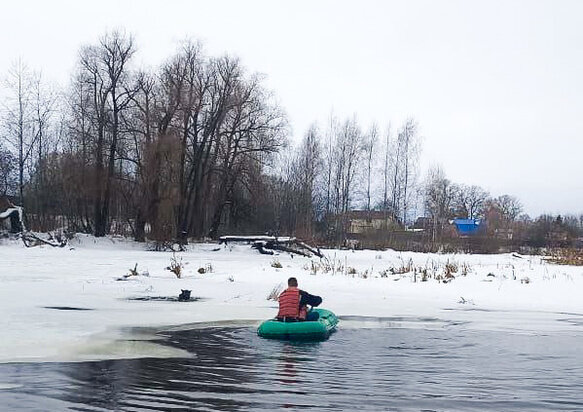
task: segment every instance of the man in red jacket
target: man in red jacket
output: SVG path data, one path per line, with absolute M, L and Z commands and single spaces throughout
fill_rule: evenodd
M 312 295 L 298 288 L 298 283 L 295 277 L 288 278 L 288 288 L 281 293 L 278 299 L 279 301 L 279 311 L 277 317 L 278 320 L 286 322 L 293 322 L 306 320 L 310 321 L 318 319 L 318 312 L 307 312 L 307 305 L 314 307 L 319 305 L 322 302 L 322 298 L 318 296 Z

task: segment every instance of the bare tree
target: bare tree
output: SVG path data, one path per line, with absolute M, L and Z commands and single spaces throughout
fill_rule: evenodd
M 511 222 L 515 220 L 522 212 L 522 204 L 516 197 L 508 195 L 503 195 L 494 199 L 493 203 L 500 212 L 503 219 L 507 222 Z
M 407 223 L 410 204 L 410 196 L 415 193 L 413 189 L 415 184 L 416 175 L 418 167 L 418 156 L 419 152 L 418 139 L 418 126 L 416 121 L 410 118 L 406 120 L 398 135 L 398 147 L 399 157 L 397 162 L 400 163 L 399 168 L 402 173 L 401 176 L 402 208 L 403 224 Z
M 128 191 L 125 195 L 128 205 L 131 209 L 131 213 L 134 217 L 133 232 L 136 241 L 142 242 L 146 241 L 146 224 L 153 221 L 152 200 L 151 181 L 160 177 L 156 176 L 158 170 L 152 160 L 156 145 L 156 109 L 158 98 L 157 88 L 158 84 L 153 74 L 142 71 L 136 74 L 134 90 L 136 91 L 130 96 L 133 104 L 132 109 L 124 119 L 124 125 L 130 137 L 125 159 L 131 166 L 128 172 L 128 182 L 126 186 Z
M 366 188 L 366 210 L 369 211 L 371 210 L 372 193 L 371 192 L 373 174 L 375 169 L 375 158 L 378 141 L 378 126 L 374 122 L 367 133 L 365 138 L 366 140 L 364 144 L 365 160 Z
M 347 222 L 347 213 L 351 206 L 353 199 L 356 177 L 358 173 L 364 151 L 363 133 L 362 133 L 355 116 L 351 119 L 348 119 L 344 121 L 338 131 L 336 138 L 333 162 L 334 169 L 333 178 L 333 209 L 336 215 L 335 226 L 336 241 L 340 242 L 344 239 Z
M 183 97 L 186 86 L 187 76 L 194 66 L 192 59 L 198 55 L 199 45 L 187 42 L 182 44 L 180 50 L 162 66 L 157 77 L 157 83 L 152 92 L 152 108 L 147 109 L 153 114 L 144 117 L 152 120 L 154 130 L 148 133 L 149 126 L 145 127 L 147 136 L 151 137 L 151 141 L 146 140 L 142 170 L 144 183 L 142 189 L 145 203 L 143 216 L 139 216 L 139 225 L 136 230 L 137 235 L 141 238 L 147 221 L 151 223 L 151 237 L 158 241 L 173 239 L 177 230 L 176 217 L 174 212 L 177 202 L 176 195 L 179 191 L 177 174 L 182 173 L 176 171 L 180 166 L 174 167 L 176 153 L 184 153 L 177 139 L 180 135 L 181 117 L 180 111 L 183 104 Z M 146 106 L 136 105 L 143 112 Z M 183 160 L 182 154 L 178 158 Z M 173 149 L 178 146 L 178 150 Z
M 84 73 L 85 81 L 90 88 L 92 99 L 96 139 L 95 150 L 96 155 L 95 166 L 95 186 L 96 192 L 94 206 L 94 236 L 104 236 L 107 231 L 110 209 L 111 196 L 119 141 L 121 112 L 125 109 L 131 100 L 132 91 L 127 90 L 128 63 L 135 51 L 132 37 L 118 31 L 114 31 L 103 36 L 98 46 L 88 46 L 81 51 L 80 63 Z
M 73 76 L 70 89 L 66 95 L 65 104 L 66 117 L 64 121 L 65 137 L 63 144 L 64 155 L 60 167 L 62 167 L 61 175 L 67 178 L 68 184 L 63 187 L 64 192 L 63 196 L 67 202 L 65 213 L 68 215 L 70 224 L 73 229 L 91 234 L 93 226 L 92 222 L 94 215 L 91 211 L 91 205 L 95 197 L 95 178 L 94 174 L 95 164 L 94 144 L 96 139 L 94 103 L 93 89 L 83 68 L 79 67 Z
M 396 138 L 392 143 L 392 150 L 393 154 L 391 159 L 390 184 L 391 202 L 390 207 L 395 215 L 396 216 L 400 216 L 403 194 L 403 163 L 404 151 L 402 134 L 400 131 Z
M 296 180 L 299 191 L 298 199 L 299 203 L 298 211 L 301 224 L 299 229 L 301 237 L 309 237 L 313 236 L 313 229 L 312 224 L 316 217 L 315 207 L 317 203 L 316 180 L 321 168 L 321 153 L 319 133 L 315 124 L 310 127 L 303 140 L 297 155 L 297 169 L 298 175 Z
M 416 183 L 418 167 L 419 142 L 417 122 L 411 118 L 406 120 L 393 139 L 390 126 L 388 128 L 385 136 L 383 170 L 383 208 L 390 211 L 397 217 L 401 218 L 404 225 L 408 218 L 409 208 L 412 198 L 416 192 L 414 189 Z
M 34 135 L 32 131 L 32 123 L 34 114 L 33 99 L 33 90 L 36 74 L 31 71 L 22 60 L 18 60 L 10 68 L 5 82 L 7 87 L 8 93 L 7 97 L 4 103 L 4 116 L 2 123 L 6 140 L 10 145 L 16 154 L 18 173 L 18 191 L 19 203 L 22 204 L 24 196 L 25 174 L 26 163 L 32 158 L 35 142 Z
M 475 185 L 470 186 L 464 185 L 459 185 L 456 200 L 456 205 L 459 213 L 468 218 L 473 219 L 483 215 L 485 205 L 490 195 L 487 191 L 480 187 Z
M 32 90 L 33 94 L 32 99 L 33 113 L 31 119 L 31 132 L 35 147 L 36 156 L 31 155 L 32 164 L 29 173 L 35 194 L 28 203 L 28 211 L 35 213 L 35 219 L 30 222 L 30 226 L 41 231 L 47 230 L 47 210 L 52 194 L 50 190 L 51 182 L 45 183 L 48 171 L 47 158 L 50 153 L 56 152 L 58 143 L 57 126 L 53 123 L 58 107 L 58 96 L 56 92 L 43 83 L 39 72 L 35 77 Z
M 382 167 L 383 185 L 383 193 L 382 208 L 384 211 L 388 211 L 390 206 L 390 197 L 391 177 L 391 173 L 393 169 L 392 164 L 393 158 L 391 134 L 391 125 L 389 124 L 386 131 L 385 136 L 383 150 L 383 163 Z
M 338 128 L 338 121 L 332 112 L 329 117 L 328 126 L 326 132 L 326 142 L 325 149 L 323 152 L 324 178 L 325 215 L 330 215 L 333 211 L 333 186 L 334 164 L 335 163 L 334 159 L 336 140 L 336 136 Z
M 438 167 L 434 167 L 429 170 L 425 185 L 425 200 L 424 202 L 426 211 L 432 219 L 432 239 L 435 243 L 436 237 L 440 235 L 447 220 L 453 217 L 455 199 L 458 192 L 457 186 L 449 181 L 446 177 L 442 169 Z
M 225 115 L 224 127 L 220 129 L 224 130 L 219 148 L 218 174 L 219 184 L 218 200 L 209 232 L 210 237 L 216 237 L 223 211 L 226 205 L 233 202 L 234 189 L 236 185 L 241 185 L 251 192 L 250 179 L 284 144 L 287 131 L 287 120 L 284 113 L 274 100 L 270 92 L 266 91 L 261 85 L 261 78 L 255 75 L 248 80 L 241 78 L 234 82 L 231 99 L 232 105 L 227 106 L 228 111 Z M 223 60 L 224 64 L 229 64 L 229 60 Z
M 182 70 L 176 79 L 183 86 L 174 90 L 178 93 L 177 122 L 177 136 L 180 140 L 179 151 L 178 182 L 177 230 L 176 237 L 182 244 L 186 243 L 190 228 L 194 223 L 197 235 L 201 235 L 203 222 L 199 219 L 194 219 L 193 214 L 200 214 L 202 205 L 203 182 L 207 168 L 213 157 L 213 148 L 217 143 L 215 131 L 221 121 L 222 112 L 226 101 L 223 86 L 229 89 L 232 75 L 236 75 L 236 68 L 227 64 L 224 73 L 227 79 L 225 83 L 219 83 L 220 75 L 209 68 L 201 55 L 201 48 L 199 44 L 191 42 L 185 42 L 177 59 Z

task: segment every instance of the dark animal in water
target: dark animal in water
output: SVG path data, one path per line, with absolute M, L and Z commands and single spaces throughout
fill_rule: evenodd
M 191 297 L 191 290 L 185 290 L 181 289 L 181 292 L 178 298 L 179 301 L 189 301 Z

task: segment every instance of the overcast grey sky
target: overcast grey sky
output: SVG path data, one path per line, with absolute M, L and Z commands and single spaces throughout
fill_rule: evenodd
M 32 68 L 41 69 L 45 78 L 66 85 L 81 45 L 95 42 L 107 29 L 124 28 L 135 36 L 139 51 L 136 64 L 156 66 L 175 51 L 178 42 L 187 37 L 202 40 L 209 55 L 228 53 L 240 56 L 247 69 L 267 74 L 267 86 L 274 90 L 288 115 L 297 140 L 313 121 L 324 124 L 333 110 L 340 117 L 356 114 L 365 127 L 374 120 L 383 128 L 390 122 L 397 127 L 408 115 L 417 118 L 423 138 L 422 165 L 440 164 L 451 181 L 480 185 L 495 195 L 507 193 L 519 197 L 528 213 L 583 213 L 583 1 L 273 1 L 125 1 L 119 0 L 79 1 L 13 1 L 2 1 L 0 13 L 0 75 L 4 75 L 13 61 L 20 57 Z

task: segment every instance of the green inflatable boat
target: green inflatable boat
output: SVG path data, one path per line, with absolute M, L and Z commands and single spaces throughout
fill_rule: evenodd
M 329 337 L 330 333 L 334 331 L 338 322 L 336 315 L 330 310 L 316 308 L 312 310 L 320 315 L 317 321 L 283 322 L 273 319 L 262 322 L 256 333 L 261 337 L 269 339 L 275 339 L 297 341 L 316 341 L 325 340 Z

